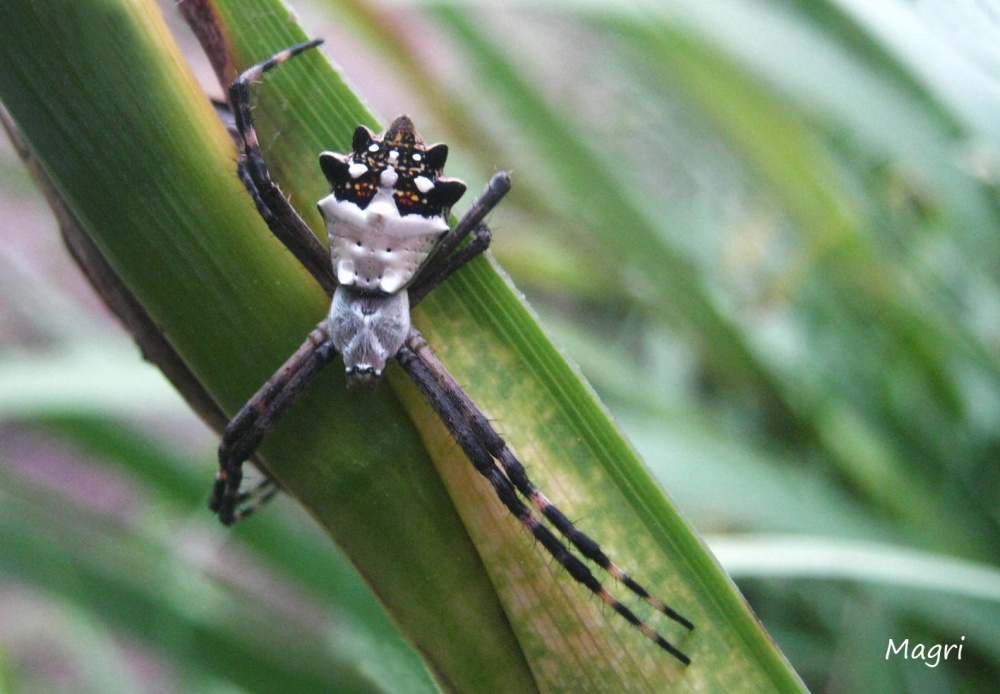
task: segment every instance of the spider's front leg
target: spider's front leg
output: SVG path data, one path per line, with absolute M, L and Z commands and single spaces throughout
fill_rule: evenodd
M 288 48 L 246 70 L 230 85 L 228 94 L 240 143 L 240 157 L 238 174 L 254 201 L 258 211 L 272 232 L 316 278 L 328 293 L 332 294 L 336 286 L 331 270 L 326 250 L 272 179 L 262 154 L 253 122 L 250 101 L 250 85 L 261 78 L 263 74 L 293 57 L 321 44 L 321 38 Z
M 209 506 L 225 525 L 233 524 L 251 513 L 274 493 L 271 487 L 262 486 L 249 493 L 241 493 L 242 467 L 277 421 L 297 400 L 326 363 L 335 357 L 337 353 L 325 319 L 309 335 L 303 344 L 234 416 L 224 431 L 219 448 L 219 467 Z
M 491 239 L 490 229 L 484 222 L 485 218 L 511 189 L 510 175 L 506 172 L 498 172 L 492 177 L 483 193 L 477 198 L 462 217 L 440 243 L 434 254 L 409 291 L 411 306 L 415 305 L 451 275 L 489 247 Z M 467 245 L 459 249 L 459 245 L 471 234 L 472 238 Z

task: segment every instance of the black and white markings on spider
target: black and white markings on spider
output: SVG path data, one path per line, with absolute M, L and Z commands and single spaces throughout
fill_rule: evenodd
M 363 126 L 356 129 L 349 156 L 324 151 L 320 156 L 320 165 L 330 184 L 332 193 L 317 203 L 327 227 L 332 264 L 338 283 L 327 322 L 334 346 L 343 355 L 350 388 L 377 382 L 388 359 L 399 353 L 410 327 L 408 287 L 450 229 L 446 219 L 452 205 L 466 192 L 465 183 L 441 176 L 447 156 L 447 146 L 440 144 L 426 148 L 409 118 L 401 115 L 380 138 Z
M 420 333 L 410 325 L 409 310 L 437 285 L 489 246 L 490 232 L 483 220 L 511 188 L 508 174 L 498 172 L 453 229 L 447 226 L 451 206 L 465 193 L 465 183 L 442 176 L 448 152 L 446 144 L 425 145 L 407 116 L 397 117 L 380 137 L 361 125 L 357 127 L 349 154 L 321 153 L 320 165 L 332 192 L 317 204 L 326 224 L 329 248 L 325 249 L 271 179 L 251 119 L 249 86 L 272 68 L 322 42 L 315 40 L 287 49 L 245 71 L 230 87 L 229 93 L 241 145 L 238 173 L 268 226 L 332 296 L 330 312 L 308 336 L 305 342 L 237 413 L 224 431 L 219 450 L 220 465 L 209 506 L 227 526 L 249 515 L 276 492 L 277 484 L 269 479 L 248 492 L 241 492 L 242 466 L 283 413 L 288 410 L 325 364 L 342 354 L 350 388 L 375 386 L 388 360 L 395 358 L 431 405 L 477 471 L 487 479 L 506 508 L 569 575 L 665 651 L 686 665 L 691 660 L 610 593 L 582 559 L 587 559 L 668 618 L 692 631 L 694 624 L 653 596 L 612 561 L 596 542 L 576 527 L 530 480 L 524 467 L 480 410 L 438 360 Z

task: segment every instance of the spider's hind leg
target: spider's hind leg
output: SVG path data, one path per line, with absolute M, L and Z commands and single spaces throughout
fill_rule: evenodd
M 274 478 L 267 476 L 246 492 L 240 492 L 233 522 L 242 521 L 264 506 L 281 491 L 281 486 Z
M 597 543 L 582 532 L 532 484 L 523 467 L 486 417 L 439 361 L 419 332 L 412 328 L 406 342 L 396 358 L 435 410 L 450 433 L 478 472 L 488 479 L 500 501 L 572 578 L 596 596 L 650 640 L 682 663 L 689 664 L 690 658 L 639 617 L 608 590 L 581 559 L 571 551 L 575 549 L 667 616 L 690 630 L 693 624 L 650 594 L 608 559 Z M 569 546 L 559 539 L 529 506 L 521 501 L 522 496 L 567 539 Z
M 233 417 L 223 434 L 219 449 L 219 467 L 210 502 L 210 508 L 217 513 L 222 523 L 230 525 L 250 514 L 274 495 L 278 488 L 273 480 L 266 480 L 249 492 L 241 493 L 242 464 L 251 457 L 263 438 L 273 427 L 277 421 L 296 401 L 326 363 L 337 354 L 324 322 L 311 332 L 304 343 Z

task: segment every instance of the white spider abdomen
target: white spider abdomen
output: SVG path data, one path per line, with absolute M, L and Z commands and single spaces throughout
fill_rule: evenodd
M 339 200 L 332 194 L 317 203 L 327 225 L 332 260 L 339 284 L 392 295 L 408 285 L 449 227 L 441 216 L 427 217 L 418 214 L 400 215 L 390 188 L 382 188 L 372 199 L 364 210 L 349 200 Z

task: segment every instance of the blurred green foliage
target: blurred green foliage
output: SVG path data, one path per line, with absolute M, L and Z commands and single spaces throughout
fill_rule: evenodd
M 401 11 L 330 2 L 309 6 L 309 26 L 384 116 L 405 110 L 453 145 L 450 172 L 478 188 L 495 168 L 513 167 L 517 185 L 495 228 L 494 254 L 585 374 L 669 494 L 720 553 L 757 613 L 811 689 L 834 691 L 989 691 L 1000 675 L 1000 369 L 1000 195 L 1000 12 L 985 3 L 671 1 L 667 2 L 549 2 L 542 7 L 499 10 L 467 3 L 418 3 Z M 245 530 L 225 560 L 245 569 L 246 584 L 232 585 L 200 558 L 224 537 L 201 508 L 214 440 L 169 401 L 138 412 L 121 394 L 148 376 L 122 352 L 122 345 L 53 259 L 57 245 L 31 237 L 33 196 L 10 155 L 2 163 L 5 202 L 0 307 L 0 529 L 0 681 L 21 688 L 149 689 L 162 680 L 174 689 L 268 689 L 268 682 L 321 690 L 333 671 L 391 691 L 423 670 L 353 573 L 282 503 Z M 963 658 L 932 667 L 886 655 L 887 640 L 955 644 L 965 636 Z M 260 624 L 236 621 L 225 602 L 263 610 Z M 197 583 L 197 605 L 175 600 L 170 586 Z M 109 380 L 121 387 L 96 399 L 93 385 Z M 35 667 L 35 648 L 63 667 Z M 281 633 L 306 649 L 290 660 Z M 163 536 L 187 536 L 182 555 Z M 301 608 L 333 601 L 346 612 Z M 153 613 L 163 629 L 136 629 Z M 141 646 L 121 633 L 145 633 Z

